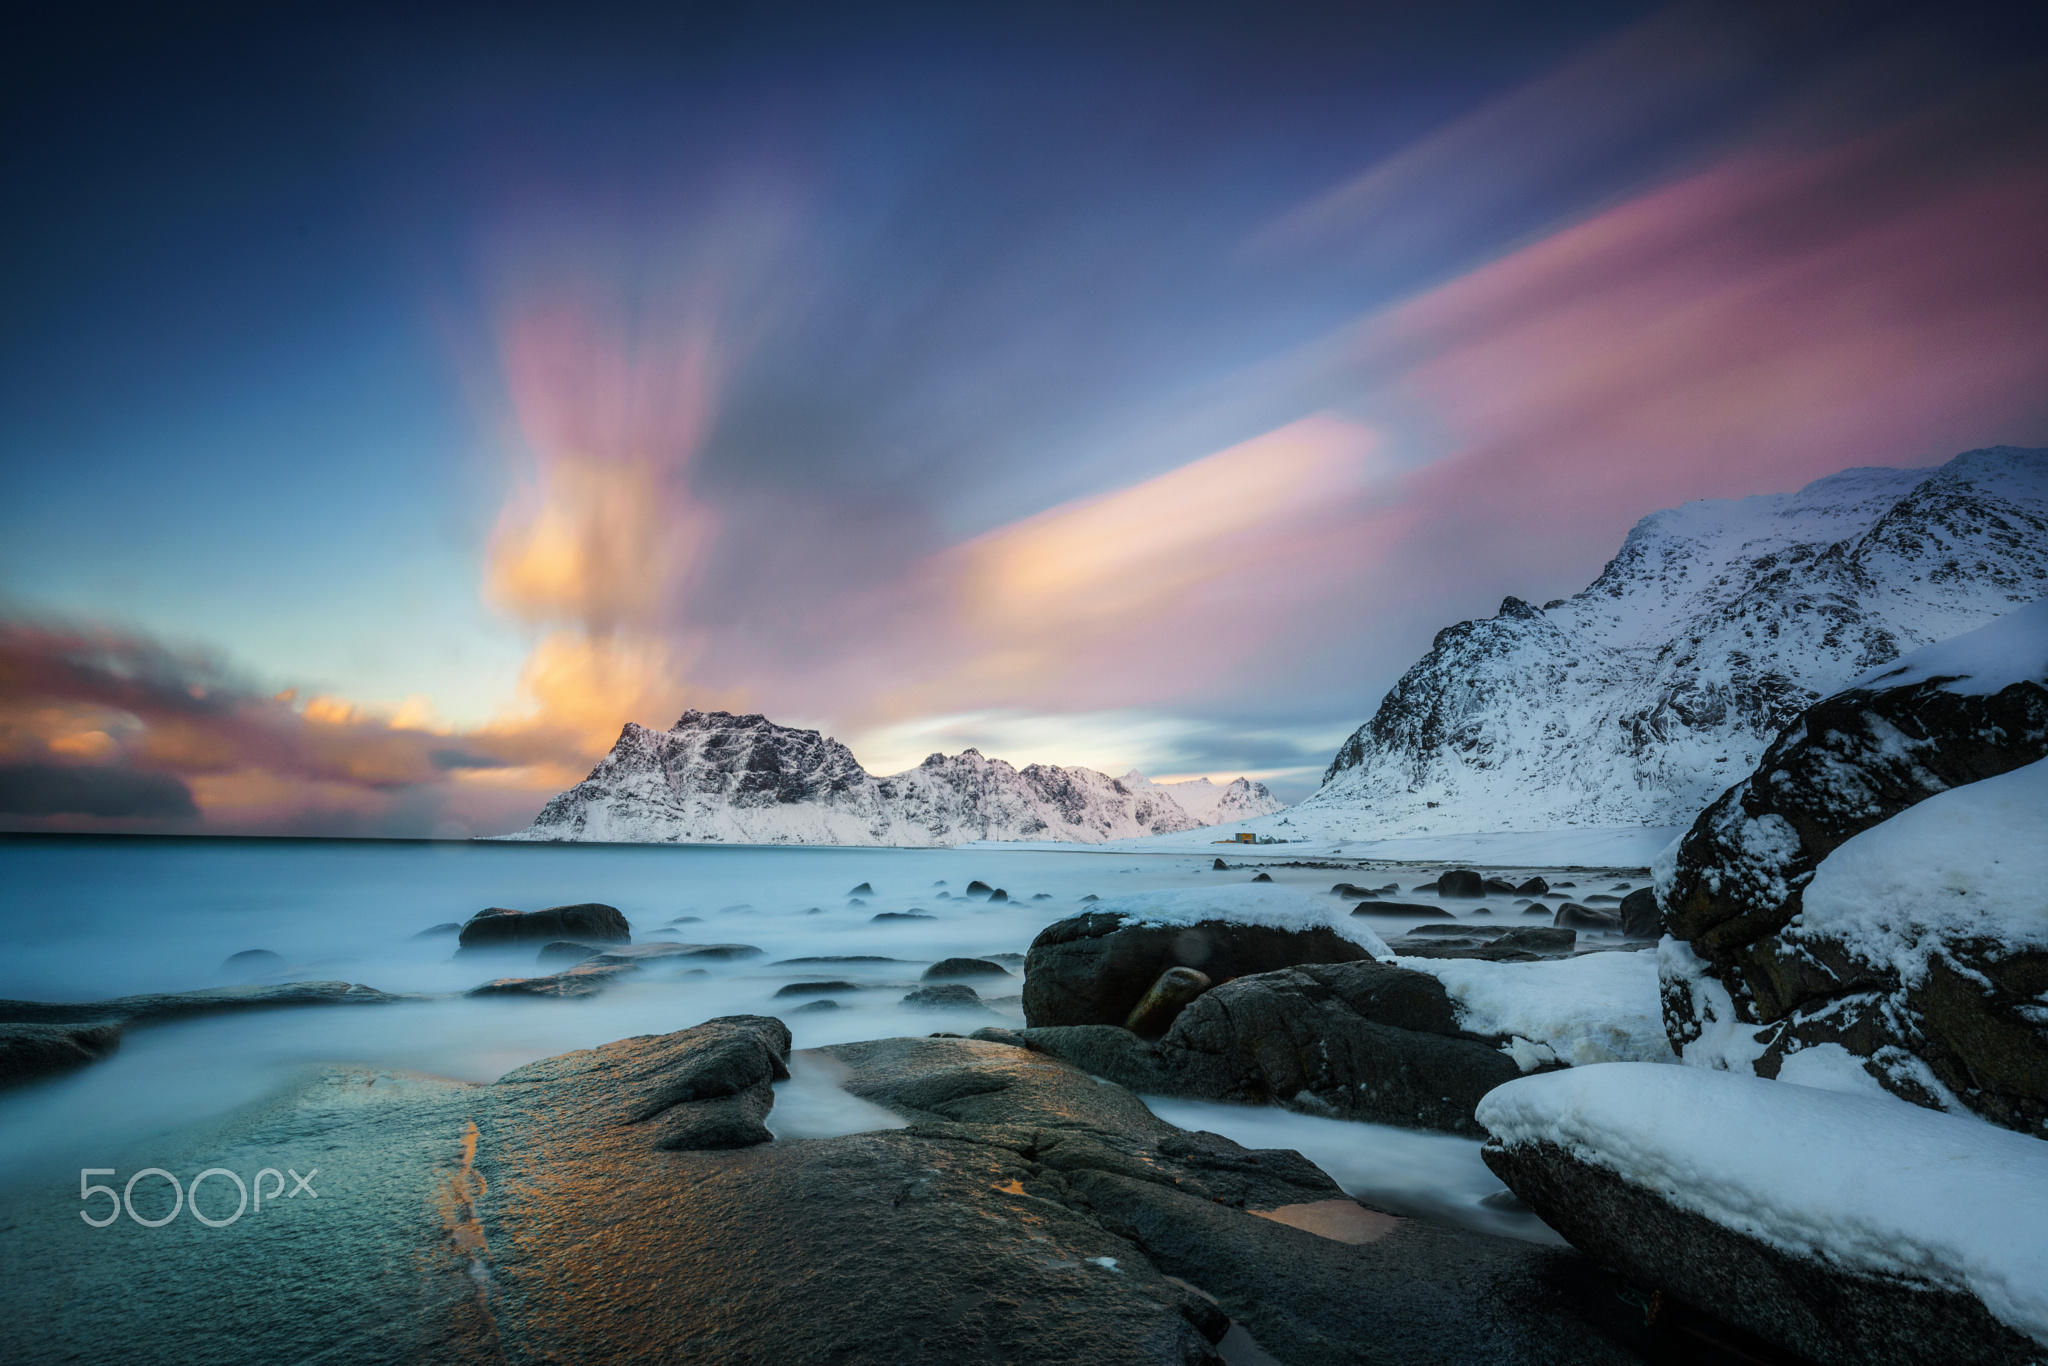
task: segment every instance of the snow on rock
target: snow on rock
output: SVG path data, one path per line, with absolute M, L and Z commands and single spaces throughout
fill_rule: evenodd
M 1789 494 L 1690 503 L 1643 518 L 1596 581 L 1577 595 L 1538 607 L 1509 597 L 1495 617 L 1448 626 L 1333 758 L 1321 790 L 1288 811 L 1249 822 L 1255 832 L 1318 840 L 1582 826 L 1667 825 L 1684 821 L 1753 766 L 1775 732 L 1816 699 L 1918 647 L 1966 632 L 2039 597 L 2048 586 L 2048 451 L 2002 447 L 1965 453 L 1936 469 L 1851 469 Z
M 1476 1116 L 1503 1149 L 1546 1143 L 1696 1214 L 1786 1253 L 1875 1277 L 1888 1277 L 1968 1293 L 1999 1321 L 2048 1345 L 2048 1142 L 1886 1098 L 1843 1095 L 1778 1081 L 1692 1068 L 1623 1063 L 1554 1072 L 1511 1081 L 1487 1094 Z
M 1821 862 L 1805 890 L 1800 912 L 1779 936 L 1788 945 L 1831 942 L 1892 973 L 1907 987 L 1926 983 L 1932 960 L 1956 939 L 1992 938 L 2010 950 L 2048 950 L 2048 759 L 2006 773 L 1939 794 L 1846 841 Z M 2048 675 L 2048 659 L 2038 667 Z
M 1922 1105 L 1970 1110 L 1997 1123 L 2048 1137 L 2048 769 L 2048 609 L 2034 604 L 1966 636 L 1918 651 L 1810 708 L 1772 743 L 1754 772 L 1716 800 L 1654 865 L 1654 886 L 1670 940 L 1659 950 L 1666 1031 L 1686 1062 L 1851 1090 L 1874 1085 Z
M 1365 949 L 1375 960 L 1392 960 L 1393 952 L 1386 943 L 1361 920 L 1348 914 L 1348 904 L 1310 895 L 1278 884 L 1246 884 L 1170 889 L 1107 897 L 1087 907 L 1090 914 L 1122 916 L 1131 925 L 1187 925 L 1217 921 L 1293 930 L 1325 928 Z
M 1659 1009 L 1659 975 L 1654 953 L 1603 950 L 1555 960 L 1519 963 L 1463 959 L 1397 958 L 1397 964 L 1438 977 L 1456 1007 L 1462 1027 L 1473 1033 L 1509 1037 L 1511 1053 L 1526 1072 L 1549 1060 L 1579 1065 L 1621 1061 L 1672 1061 Z
M 1181 791 L 1202 811 L 1270 809 L 1271 796 L 1261 784 L 1130 784 L 1090 769 L 1032 764 L 1020 770 L 971 748 L 957 755 L 934 754 L 912 771 L 880 778 L 868 774 L 844 745 L 815 731 L 780 726 L 761 716 L 690 710 L 666 733 L 627 723 L 613 749 L 583 782 L 550 800 L 527 830 L 509 838 L 554 841 L 786 843 L 848 845 L 935 846 L 985 839 L 1088 843 L 1191 829 L 1204 822 L 1173 795 Z

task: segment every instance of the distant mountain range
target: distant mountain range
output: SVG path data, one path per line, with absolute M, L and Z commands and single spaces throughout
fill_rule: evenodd
M 1091 769 L 1033 764 L 1020 769 L 971 749 L 955 755 L 934 754 L 909 772 L 879 778 L 866 772 L 843 744 L 818 732 L 781 726 L 761 716 L 690 710 L 667 732 L 627 723 L 613 749 L 584 781 L 551 800 L 528 829 L 511 838 L 529 840 L 776 843 L 917 846 L 949 845 L 972 840 L 1044 840 L 1085 843 L 1176 832 L 1276 811 L 1281 805 L 1262 784 L 1240 778 L 1220 786 L 1205 779 L 1158 784 L 1134 772 L 1119 780 Z
M 1935 469 L 1852 468 L 1790 494 L 1695 502 L 1643 518 L 1595 582 L 1576 595 L 1535 607 L 1510 596 L 1495 617 L 1448 626 L 1337 753 L 1318 792 L 1283 815 L 1254 823 L 1260 831 L 1341 838 L 1595 826 L 1682 824 L 1753 767 L 1777 730 L 1816 699 L 1903 653 L 1972 629 L 2048 593 L 2048 450 L 2002 447 L 1968 452 Z

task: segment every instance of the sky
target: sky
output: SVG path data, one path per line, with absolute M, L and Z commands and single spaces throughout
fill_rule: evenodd
M 750 711 L 838 736 L 877 774 L 972 745 L 1008 760 L 1260 780 L 1296 799 L 1442 625 L 1583 588 L 1642 515 L 1686 500 L 1786 490 L 1851 465 L 1932 465 L 1975 446 L 2048 443 L 2048 24 L 2038 6 L 1452 3 L 1424 6 L 676 6 L 650 13 L 591 2 L 543 21 L 486 8 L 185 10 L 51 28 L 3 56 L 6 320 L 0 331 L 0 828 L 456 837 L 515 829 L 602 756 L 627 720 L 666 727 L 686 708 Z

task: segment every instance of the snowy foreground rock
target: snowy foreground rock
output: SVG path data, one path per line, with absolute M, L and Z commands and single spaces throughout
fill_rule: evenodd
M 1773 736 L 1812 702 L 1907 651 L 1969 631 L 2039 596 L 2048 572 L 2048 451 L 2003 447 L 1962 454 L 1937 469 L 1850 469 L 1789 494 L 1690 503 L 1643 518 L 1596 581 L 1574 596 L 1537 606 L 1510 597 L 1495 618 L 1449 625 L 1333 758 L 1320 791 L 1285 813 L 1249 827 L 1293 838 L 1355 840 L 1438 833 L 1682 824 L 1752 767 Z
M 1673 1043 L 1687 1062 L 1839 1088 L 1880 1088 L 1920 1104 L 1972 1111 L 2005 1126 L 2048 1136 L 2048 785 L 2048 600 L 1957 639 L 1914 653 L 1818 704 L 1775 741 L 1754 774 L 1710 806 L 1657 868 L 1657 891 L 1670 937 L 1660 949 L 1665 1020 Z
M 1847 1095 L 1743 1075 L 1684 1067 L 1613 1063 L 1512 1080 L 1482 1100 L 1477 1118 L 1492 1136 L 1483 1156 L 1515 1193 L 1578 1248 L 1643 1287 L 1714 1315 L 1818 1362 L 2033 1362 L 2048 1354 L 2048 1144 L 1965 1117 L 1943 1115 L 1887 1097 Z
M 1020 770 L 971 748 L 958 755 L 933 754 L 915 769 L 883 778 L 866 773 L 843 743 L 817 732 L 778 725 L 761 716 L 690 710 L 666 733 L 627 723 L 613 749 L 581 783 L 550 800 L 527 830 L 509 838 L 539 841 L 710 842 L 912 846 L 950 845 L 975 840 L 1038 840 L 1087 844 L 1187 830 L 1278 810 L 1280 804 L 1263 785 L 1241 778 L 1220 786 L 1205 779 L 1162 785 L 1134 773 L 1118 780 L 1091 769 L 1033 764 Z

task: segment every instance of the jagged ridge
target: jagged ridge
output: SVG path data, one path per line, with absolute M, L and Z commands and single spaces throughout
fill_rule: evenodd
M 1157 784 L 1134 773 L 1120 780 L 1087 768 L 1033 764 L 1020 769 L 971 749 L 956 755 L 933 754 L 915 769 L 883 778 L 867 774 L 844 744 L 814 731 L 780 726 L 761 716 L 690 710 L 665 733 L 628 722 L 613 749 L 583 782 L 551 799 L 521 838 L 535 840 L 780 843 L 931 846 L 977 839 L 1031 839 L 1086 843 L 1177 831 L 1279 808 L 1263 785 L 1240 778 L 1228 784 Z

